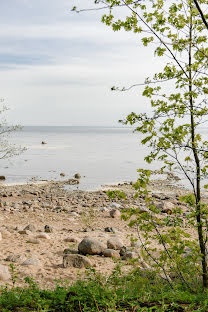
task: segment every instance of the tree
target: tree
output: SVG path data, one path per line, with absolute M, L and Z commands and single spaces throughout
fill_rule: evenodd
M 4 114 L 8 109 L 5 105 L 3 105 L 4 100 L 1 100 L 2 106 L 0 110 L 0 114 L 2 117 L 0 121 L 0 159 L 4 159 L 9 158 L 13 156 L 18 155 L 26 149 L 21 147 L 17 145 L 11 144 L 8 142 L 8 138 L 13 132 L 21 129 L 22 128 L 18 125 L 13 126 L 8 124 L 6 120 L 3 116 Z
M 108 10 L 102 17 L 102 22 L 116 31 L 122 30 L 131 31 L 140 36 L 144 46 L 152 44 L 156 47 L 154 52 L 156 56 L 163 57 L 166 63 L 162 71 L 145 80 L 143 95 L 151 103 L 152 111 L 149 115 L 145 113 L 139 114 L 134 112 L 128 115 L 122 122 L 125 124 L 136 125 L 135 130 L 145 135 L 141 142 L 150 148 L 150 154 L 144 159 L 149 163 L 158 160 L 162 162 L 161 172 L 167 169 L 174 171 L 179 169 L 185 176 L 189 182 L 193 193 L 182 198 L 190 207 L 189 223 L 197 228 L 198 244 L 193 241 L 190 246 L 190 239 L 184 240 L 187 235 L 186 231 L 182 231 L 178 225 L 168 229 L 168 235 L 159 231 L 159 225 L 164 225 L 167 220 L 157 217 L 158 212 L 146 187 L 149 181 L 150 172 L 146 170 L 140 170 L 140 177 L 134 187 L 139 192 L 145 194 L 148 211 L 142 215 L 137 211 L 133 209 L 128 213 L 129 218 L 133 215 L 138 216 L 131 224 L 137 224 L 139 231 L 143 231 L 144 247 L 146 252 L 167 276 L 166 270 L 167 266 L 172 267 L 184 283 L 188 285 L 181 268 L 190 265 L 191 260 L 185 262 L 184 255 L 188 246 L 192 248 L 193 269 L 195 273 L 194 262 L 200 260 L 203 287 L 208 287 L 207 255 L 206 248 L 207 237 L 206 232 L 208 208 L 206 204 L 202 202 L 202 179 L 207 178 L 208 162 L 208 141 L 201 135 L 200 128 L 207 120 L 208 111 L 207 102 L 208 87 L 207 62 L 208 52 L 206 27 L 200 14 L 199 9 L 195 6 L 197 2 L 192 0 L 165 1 L 161 0 L 142 1 L 136 0 L 95 0 L 98 9 Z M 150 253 L 155 251 L 150 249 L 149 236 L 150 231 L 153 238 L 157 237 L 165 249 L 158 259 Z M 124 19 L 118 17 L 118 9 L 126 9 Z M 174 210 L 175 219 L 179 221 L 182 211 Z M 113 87 L 112 90 L 126 91 L 128 88 Z M 174 242 L 169 238 L 171 232 L 175 236 Z M 201 4 L 207 4 L 208 1 L 200 0 Z M 81 12 L 74 6 L 73 11 Z M 193 254 L 194 247 L 198 254 Z M 167 83 L 170 88 L 167 92 Z M 183 234 L 183 241 L 180 239 Z M 180 260 L 177 255 L 181 256 Z

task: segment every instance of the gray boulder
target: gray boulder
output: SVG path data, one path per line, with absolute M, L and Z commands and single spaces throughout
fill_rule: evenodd
M 80 253 L 84 255 L 88 254 L 93 255 L 99 255 L 103 253 L 103 252 L 106 248 L 104 244 L 98 240 L 93 238 L 87 237 L 83 239 L 78 246 L 78 249 Z
M 113 249 L 106 249 L 103 251 L 103 255 L 106 257 L 111 257 L 119 259 L 120 257 L 120 256 L 119 252 Z
M 82 255 L 76 254 L 67 254 L 63 256 L 63 267 L 65 268 L 69 267 L 82 268 L 91 267 L 92 265 L 91 261 L 86 257 Z
M 117 237 L 114 237 L 110 238 L 107 242 L 107 246 L 109 249 L 120 250 L 124 245 L 123 241 L 119 238 Z

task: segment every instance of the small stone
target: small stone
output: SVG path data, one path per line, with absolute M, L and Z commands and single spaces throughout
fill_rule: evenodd
M 133 241 L 135 240 L 131 241 L 131 247 L 141 248 L 139 247 L 141 247 L 141 243 L 138 241 Z
M 119 250 L 124 246 L 123 242 L 120 238 L 114 237 L 110 238 L 107 242 L 107 247 L 110 249 Z
M 63 173 L 60 173 L 61 178 L 62 177 L 65 177 L 65 173 L 61 172 Z
M 132 251 L 127 251 L 122 258 L 123 260 L 132 259 L 137 259 L 138 258 L 138 254 L 136 252 Z
M 110 203 L 109 207 L 110 206 L 112 208 L 116 208 L 117 209 L 121 208 L 121 205 L 117 203 Z
M 120 256 L 119 252 L 113 249 L 106 249 L 103 251 L 103 255 L 106 257 L 111 257 L 119 259 L 120 257 Z
M 46 144 L 48 144 L 44 141 L 41 142 L 42 145 Z
M 41 232 L 35 237 L 37 238 L 44 239 L 48 239 L 49 241 L 50 237 L 47 233 Z
M 52 233 L 53 231 L 53 227 L 49 225 L 45 225 L 44 230 L 46 233 Z
M 4 260 L 6 261 L 16 263 L 20 261 L 21 257 L 20 255 L 10 254 L 12 255 L 6 256 L 8 257 Z
M 25 266 L 29 266 L 31 265 L 36 266 L 40 266 L 40 262 L 36 255 L 31 255 L 31 257 L 30 257 L 24 261 L 21 265 Z
M 11 275 L 10 275 L 8 267 L 0 264 L 0 280 L 3 281 L 9 280 L 11 277 Z
M 120 218 L 121 216 L 121 214 L 119 210 L 115 209 L 114 209 L 110 211 L 110 216 L 113 218 Z
M 6 180 L 6 177 L 4 176 L 0 176 L 0 180 L 3 180 L 1 181 Z
M 79 242 L 77 238 L 72 237 L 68 237 L 64 239 L 65 242 L 69 242 L 78 243 Z
M 39 240 L 34 238 L 35 239 L 30 239 L 26 242 L 28 243 L 35 244 L 40 244 L 40 241 Z
M 31 224 L 28 225 L 23 229 L 27 231 L 27 230 L 31 232 L 35 232 L 36 230 L 35 226 Z
M 69 248 L 64 249 L 64 252 L 62 253 L 67 254 L 78 254 L 78 250 L 74 250 Z
M 22 235 L 22 234 L 29 235 L 32 233 L 28 230 L 21 230 L 17 232 Z
M 81 177 L 82 176 L 78 173 L 77 172 L 74 176 L 75 179 L 80 179 Z
M 105 232 L 110 232 L 115 233 L 119 231 L 115 228 L 113 227 L 112 227 L 106 227 L 105 230 Z
M 92 265 L 91 261 L 86 257 L 81 255 L 70 254 L 68 255 L 64 255 L 63 258 L 63 267 L 65 268 L 69 267 L 82 268 L 91 267 Z

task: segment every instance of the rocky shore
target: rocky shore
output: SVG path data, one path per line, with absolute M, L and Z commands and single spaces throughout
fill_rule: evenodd
M 127 222 L 121 220 L 120 216 L 123 208 L 136 207 L 145 210 L 145 202 L 143 197 L 134 198 L 134 190 L 129 182 L 114 186 L 107 186 L 99 191 L 70 191 L 64 188 L 65 184 L 78 184 L 78 179 L 72 179 L 68 181 L 56 182 L 52 181 L 39 184 L 31 184 L 7 186 L 1 185 L 0 194 L 0 284 L 12 284 L 9 266 L 13 264 L 18 277 L 17 284 L 24 285 L 24 277 L 33 277 L 42 287 L 53 287 L 57 280 L 71 283 L 77 279 L 87 266 L 92 266 L 99 272 L 110 273 L 114 267 L 117 261 L 122 261 L 128 270 L 129 265 L 128 258 L 138 258 L 140 246 L 138 242 L 133 242 L 129 237 L 137 238 L 136 229 L 128 227 Z M 168 179 L 151 181 L 150 187 L 152 191 L 155 204 L 161 208 L 161 214 L 171 214 L 171 209 L 175 206 L 181 207 L 185 214 L 187 207 L 179 202 L 179 197 L 187 191 L 181 187 L 173 184 L 174 177 Z M 127 194 L 127 199 L 109 199 L 106 193 L 106 189 L 117 189 L 123 191 Z M 147 265 L 141 261 L 140 265 L 144 267 Z M 207 200 L 207 194 L 204 194 L 204 199 Z

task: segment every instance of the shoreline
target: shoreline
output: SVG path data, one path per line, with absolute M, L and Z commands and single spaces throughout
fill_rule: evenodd
M 85 268 L 79 269 L 72 266 L 65 268 L 62 263 L 66 250 L 77 253 L 79 243 L 87 236 L 94 239 L 107 246 L 107 241 L 112 238 L 121 240 L 124 246 L 131 248 L 130 237 L 137 239 L 137 233 L 135 228 L 129 228 L 127 223 L 119 218 L 123 209 L 134 208 L 145 209 L 145 201 L 142 196 L 134 197 L 135 191 L 130 183 L 125 182 L 112 185 L 106 185 L 104 190 L 90 191 L 75 190 L 71 191 L 64 188 L 66 183 L 79 183 L 76 179 L 62 181 L 46 181 L 40 184 L 35 183 L 5 186 L 0 189 L 0 236 L 2 236 L 0 247 L 0 264 L 9 269 L 9 264 L 13 263 L 18 276 L 17 285 L 23 286 L 25 277 L 31 277 L 42 287 L 53 288 L 56 284 L 56 280 L 68 281 L 72 283 L 85 274 Z M 188 208 L 179 202 L 179 197 L 187 191 L 168 180 L 153 180 L 150 185 L 155 203 L 181 207 L 184 211 Z M 110 274 L 114 268 L 116 264 L 112 258 L 98 255 L 94 255 L 89 257 L 93 267 L 102 274 Z M 106 193 L 107 189 L 118 189 L 126 193 L 127 199 L 109 199 Z M 0 275 L 0 285 L 13 285 L 11 280 L 2 280 Z M 128 271 L 131 267 L 128 262 L 124 262 L 124 269 Z M 112 217 L 111 210 L 117 210 L 116 215 Z M 134 252 L 139 252 L 137 247 Z

